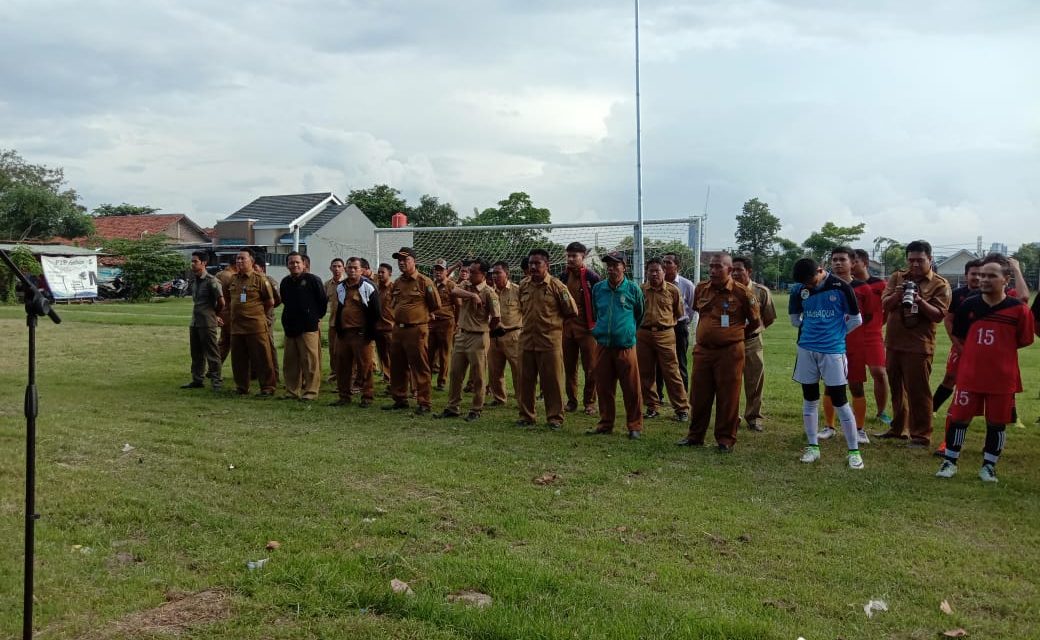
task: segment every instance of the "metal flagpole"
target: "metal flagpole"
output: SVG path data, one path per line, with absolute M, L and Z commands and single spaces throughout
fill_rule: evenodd
M 644 277 L 644 247 L 643 206 L 641 164 L 641 120 L 639 42 L 639 0 L 634 0 L 635 18 L 635 86 L 636 108 L 636 141 L 637 165 L 636 169 L 637 177 L 637 232 L 634 245 L 635 252 L 634 261 L 634 277 L 636 281 L 642 282 Z

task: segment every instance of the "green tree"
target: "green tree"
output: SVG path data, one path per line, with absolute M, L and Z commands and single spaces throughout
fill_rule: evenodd
M 400 212 L 410 215 L 411 210 L 406 200 L 401 197 L 400 191 L 385 184 L 381 184 L 367 189 L 353 190 L 349 192 L 348 201 L 356 206 L 378 227 L 390 227 L 393 214 Z
M 141 215 L 151 215 L 161 210 L 155 207 L 134 205 L 125 202 L 119 205 L 115 205 L 107 203 L 99 205 L 91 212 L 93 216 L 98 217 L 128 216 Z
M 760 262 L 770 253 L 782 225 L 779 218 L 770 213 L 769 205 L 755 197 L 744 203 L 741 213 L 735 217 L 738 224 L 735 237 L 738 251 L 752 257 L 756 264 Z
M 65 198 L 74 205 L 77 201 L 78 196 L 75 191 L 66 187 L 63 168 L 52 169 L 42 165 L 35 165 L 27 162 L 14 150 L 0 149 L 0 193 L 15 185 L 24 185 L 43 189 Z
M 39 261 L 26 245 L 18 245 L 8 253 L 15 265 L 27 275 L 38 275 L 42 273 L 42 267 Z M 16 303 L 16 276 L 4 263 L 0 261 L 0 299 L 7 303 Z
M 458 214 L 450 203 L 441 203 L 438 198 L 424 193 L 420 198 L 419 205 L 411 209 L 409 217 L 410 223 L 417 227 L 457 226 L 460 222 Z
M 893 242 L 886 247 L 882 253 L 879 261 L 882 263 L 883 275 L 887 275 L 897 270 L 905 269 L 907 265 L 905 246 L 901 243 L 897 242 Z
M 549 209 L 535 207 L 529 195 L 524 192 L 514 192 L 506 199 L 498 202 L 498 207 L 487 208 L 462 223 L 471 226 L 484 225 L 520 225 L 549 224 L 551 220 L 551 214 Z
M 1022 244 L 1011 256 L 1019 261 L 1021 270 L 1031 290 L 1035 290 L 1040 287 L 1040 253 L 1040 242 Z
M 84 213 L 76 204 L 64 196 L 42 187 L 25 184 L 13 184 L 0 193 L 0 237 L 20 241 L 31 239 L 48 239 L 54 236 L 72 238 L 90 235 L 94 231 L 93 219 Z
M 833 248 L 842 245 L 850 245 L 861 237 L 865 228 L 865 223 L 847 227 L 840 227 L 829 221 L 823 225 L 820 231 L 814 232 L 801 244 L 815 260 L 821 261 L 825 259 Z
M 790 281 L 794 263 L 805 254 L 805 250 L 797 243 L 786 238 L 778 237 L 774 245 L 770 250 L 769 254 L 761 260 L 756 260 L 754 266 L 754 277 L 756 281 L 772 288 L 783 289 Z
M 123 278 L 131 288 L 131 298 L 138 301 L 150 298 L 151 288 L 158 284 L 182 275 L 188 267 L 187 261 L 167 245 L 165 236 L 157 235 L 149 235 L 139 239 L 114 239 L 106 241 L 104 248 L 105 252 L 126 259 L 122 266 Z

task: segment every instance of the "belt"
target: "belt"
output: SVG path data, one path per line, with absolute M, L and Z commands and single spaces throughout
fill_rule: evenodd
M 643 326 L 639 329 L 650 331 L 655 331 L 653 332 L 659 331 L 672 330 L 675 326 L 654 325 L 650 326 Z
M 410 328 L 420 326 L 425 326 L 429 323 L 425 322 L 421 322 L 417 323 L 395 323 L 394 328 Z
M 522 327 L 517 326 L 519 327 L 505 328 L 502 330 L 506 333 L 508 333 L 520 330 Z
M 347 328 L 339 329 L 337 333 L 344 334 L 349 334 L 364 335 L 365 332 L 363 328 L 353 327 L 349 327 Z
M 474 331 L 462 329 L 461 331 L 464 333 L 473 334 L 485 334 L 489 332 L 485 331 Z

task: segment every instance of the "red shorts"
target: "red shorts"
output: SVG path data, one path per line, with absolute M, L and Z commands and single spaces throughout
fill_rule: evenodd
M 867 367 L 884 367 L 886 363 L 884 344 L 877 342 L 871 342 L 864 344 L 855 344 L 847 350 L 848 371 L 848 383 L 865 383 L 867 379 Z
M 951 347 L 946 364 L 946 374 L 949 376 L 956 376 L 960 358 L 960 350 L 955 347 Z
M 957 390 L 954 395 L 950 406 L 949 415 L 951 422 L 969 423 L 975 416 L 984 415 L 988 424 L 1009 424 L 1012 420 L 1012 409 L 1014 405 L 1014 394 L 990 394 Z

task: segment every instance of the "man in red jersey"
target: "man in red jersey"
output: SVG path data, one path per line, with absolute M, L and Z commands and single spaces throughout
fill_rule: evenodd
M 1005 290 L 1010 277 L 1010 270 L 993 256 L 987 256 L 980 270 L 980 295 L 970 297 L 959 306 L 953 322 L 953 338 L 961 353 L 956 382 L 957 391 L 950 412 L 951 428 L 947 431 L 945 458 L 936 476 L 949 479 L 957 472 L 957 464 L 969 424 L 975 415 L 985 415 L 987 429 L 982 466 L 978 476 L 985 482 L 997 482 L 995 467 L 1004 446 L 1006 425 L 1011 421 L 1015 394 L 1022 390 L 1017 350 L 1033 343 L 1035 326 L 1031 311 L 1021 300 L 1008 296 Z
M 873 391 L 876 407 L 876 419 L 887 425 L 891 423 L 891 417 L 886 413 L 889 396 L 889 386 L 886 368 L 885 351 L 882 330 L 885 319 L 880 299 L 887 283 L 884 279 L 871 275 L 869 271 L 870 256 L 865 249 L 855 249 L 851 267 L 851 274 L 854 280 L 853 287 L 857 297 L 864 323 L 857 332 L 861 350 L 854 354 L 850 348 L 848 355 L 850 371 L 849 376 L 850 388 L 855 406 L 857 397 L 865 398 L 864 384 L 866 377 L 863 366 L 869 371 L 873 384 Z M 864 416 L 866 410 L 864 398 L 862 411 Z

